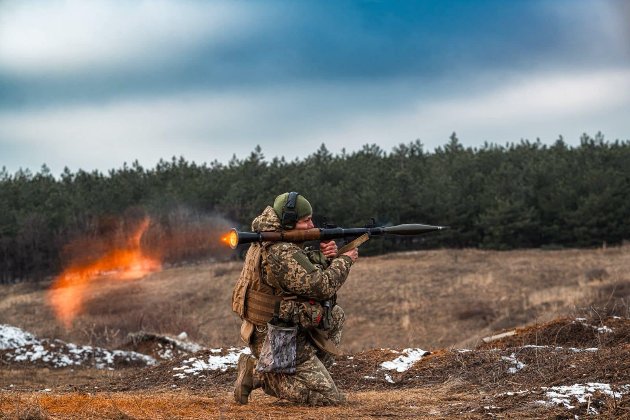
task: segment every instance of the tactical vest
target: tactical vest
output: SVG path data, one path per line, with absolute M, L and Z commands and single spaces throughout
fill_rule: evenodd
M 266 256 L 268 245 L 262 245 L 258 243 L 252 243 L 246 255 L 245 262 L 238 280 L 233 291 L 232 300 L 232 310 L 243 319 L 259 326 L 265 326 L 268 321 L 272 319 L 276 303 L 281 302 L 284 298 L 275 294 L 275 289 L 261 281 L 264 279 L 262 259 Z M 265 274 L 268 276 L 272 275 L 269 270 Z
M 256 326 L 264 327 L 273 317 L 276 304 L 286 299 L 295 299 L 296 296 L 286 295 L 282 296 L 276 295 L 276 289 L 262 281 L 265 277 L 268 282 L 276 283 L 271 271 L 267 265 L 264 273 L 262 259 L 266 259 L 268 244 L 252 243 L 246 255 L 244 266 L 232 294 L 232 310 L 244 321 L 241 326 L 241 337 L 245 343 L 249 344 L 253 331 Z M 341 355 L 335 344 L 330 341 L 325 333 L 316 328 L 307 330 L 313 341 L 320 349 L 335 355 Z

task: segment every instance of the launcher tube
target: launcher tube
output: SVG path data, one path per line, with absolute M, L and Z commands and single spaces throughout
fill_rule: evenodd
M 381 227 L 359 228 L 331 228 L 321 229 L 317 228 L 301 230 L 289 230 L 273 232 L 240 232 L 235 229 L 231 230 L 228 242 L 231 248 L 235 249 L 239 244 L 244 244 L 254 242 L 277 242 L 281 241 L 290 242 L 302 242 L 314 240 L 328 240 L 353 237 L 357 237 L 363 234 L 367 233 L 371 236 L 396 235 L 413 236 L 446 229 L 449 228 L 444 226 L 437 226 L 418 224 L 404 224 L 395 226 Z

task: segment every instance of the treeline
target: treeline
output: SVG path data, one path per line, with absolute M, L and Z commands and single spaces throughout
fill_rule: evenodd
M 341 226 L 364 225 L 372 217 L 380 224 L 419 223 L 450 225 L 450 231 L 407 240 L 372 240 L 364 252 L 375 253 L 396 249 L 439 247 L 480 247 L 498 249 L 534 247 L 582 247 L 617 244 L 630 237 L 630 141 L 607 142 L 599 132 L 594 138 L 583 134 L 578 147 L 569 147 L 561 137 L 551 146 L 528 141 L 502 146 L 489 143 L 480 148 L 464 148 L 454 133 L 444 146 L 428 153 L 420 141 L 399 145 L 388 153 L 376 145 L 365 145 L 361 150 L 333 155 L 324 145 L 304 159 L 287 161 L 283 158 L 266 159 L 259 146 L 245 159 L 233 158 L 227 165 L 216 162 L 200 165 L 182 158 L 159 162 L 154 168 L 144 168 L 136 162 L 106 173 L 66 170 L 57 178 L 45 166 L 36 174 L 22 170 L 10 175 L 4 168 L 0 173 L 0 282 L 37 278 L 58 271 L 67 261 L 68 243 L 81 238 L 98 238 L 125 227 L 127 213 L 149 214 L 159 227 L 151 236 L 155 242 L 162 240 L 181 251 L 169 254 L 172 261 L 207 257 L 212 250 L 199 239 L 195 242 L 174 238 L 175 232 L 203 232 L 221 225 L 220 216 L 244 228 L 278 193 L 294 190 L 306 196 L 314 206 L 316 220 L 326 219 Z M 194 251 L 181 250 L 189 245 Z

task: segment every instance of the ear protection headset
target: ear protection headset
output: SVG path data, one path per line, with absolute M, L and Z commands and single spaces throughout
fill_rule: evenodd
M 298 220 L 298 217 L 296 209 L 297 200 L 299 193 L 295 192 L 290 192 L 287 198 L 287 203 L 283 206 L 282 213 L 281 221 L 283 229 L 294 229 Z

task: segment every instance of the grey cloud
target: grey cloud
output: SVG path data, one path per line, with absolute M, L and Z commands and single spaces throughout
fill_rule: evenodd
M 510 3 L 510 7 L 501 6 L 502 2 L 486 1 L 472 5 L 457 1 L 454 7 L 438 6 L 430 2 L 400 2 L 395 5 L 376 2 L 328 3 L 324 6 L 318 3 L 270 2 L 249 12 L 249 23 L 230 27 L 231 36 L 205 37 L 193 33 L 190 38 L 179 36 L 185 44 L 148 45 L 146 51 L 133 57 L 134 65 L 100 69 L 96 67 L 85 73 L 64 75 L 35 74 L 30 76 L 0 75 L 0 107 L 53 105 L 59 103 L 79 103 L 110 100 L 126 96 L 162 95 L 180 91 L 247 89 L 263 85 L 271 86 L 338 81 L 343 82 L 370 80 L 376 83 L 386 80 L 415 78 L 428 84 L 438 80 L 457 80 L 470 74 L 485 72 L 537 70 L 543 66 L 589 64 L 588 58 L 597 55 L 601 59 L 589 65 L 609 65 L 618 58 L 615 54 L 601 52 L 606 46 L 585 50 L 583 45 L 573 45 L 566 35 L 575 30 L 564 26 L 562 19 L 569 17 L 550 13 L 540 2 Z M 241 7 L 233 13 L 243 13 L 251 3 L 238 3 Z M 199 6 L 199 16 L 210 13 L 206 8 Z M 597 29 L 592 27 L 591 36 L 597 36 Z M 204 4 L 186 2 L 190 7 Z

